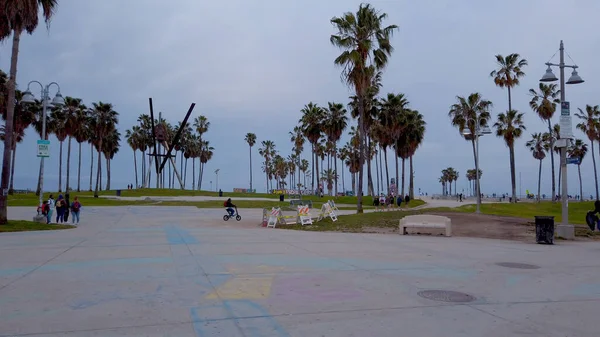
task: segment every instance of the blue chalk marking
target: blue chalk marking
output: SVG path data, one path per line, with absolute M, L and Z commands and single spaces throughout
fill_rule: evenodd
M 506 279 L 506 285 L 509 286 L 514 286 L 522 280 L 526 278 L 525 276 L 519 275 L 511 275 L 513 276 L 508 276 Z
M 45 265 L 39 268 L 38 271 L 61 271 L 74 268 L 92 268 L 105 266 L 122 265 L 133 265 L 157 263 L 170 263 L 172 262 L 171 258 L 162 257 L 158 258 L 140 258 L 118 259 L 98 260 L 74 262 L 59 264 L 51 264 Z M 36 267 L 27 267 L 25 268 L 17 268 L 0 270 L 0 276 L 6 276 L 25 273 L 30 271 Z
M 596 284 L 583 284 L 579 286 L 572 289 L 572 293 L 575 295 L 584 296 L 600 296 L 600 283 Z
M 197 244 L 199 243 L 197 239 L 187 231 L 173 226 L 169 226 L 164 229 L 165 233 L 167 237 L 167 241 L 172 245 L 191 244 Z
M 211 335 L 216 329 L 209 325 L 218 325 L 218 332 L 227 334 L 231 328 L 232 333 L 237 333 L 237 328 L 234 324 L 237 322 L 245 336 L 252 337 L 274 336 L 275 337 L 289 337 L 287 331 L 272 317 L 268 311 L 258 303 L 248 300 L 230 300 L 219 303 L 209 304 L 190 309 L 190 315 L 193 322 L 193 327 L 197 337 L 201 337 Z

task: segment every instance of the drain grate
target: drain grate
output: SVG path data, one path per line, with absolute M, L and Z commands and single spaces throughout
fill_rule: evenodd
M 506 262 L 499 262 L 501 263 L 496 263 L 496 265 L 509 268 L 524 269 L 539 269 L 540 267 L 536 265 L 520 263 Z
M 418 296 L 428 299 L 438 301 L 457 303 L 465 303 L 474 301 L 476 298 L 473 296 L 465 293 L 453 291 L 439 290 L 426 290 L 418 292 Z

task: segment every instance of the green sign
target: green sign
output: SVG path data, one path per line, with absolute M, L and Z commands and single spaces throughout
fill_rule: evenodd
M 49 157 L 50 151 L 50 141 L 48 140 L 37 140 L 37 157 Z

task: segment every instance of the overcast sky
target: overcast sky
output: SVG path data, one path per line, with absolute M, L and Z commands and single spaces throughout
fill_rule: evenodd
M 329 20 L 348 11 L 356 11 L 360 1 L 344 0 L 315 1 L 249 0 L 197 1 L 118 0 L 92 1 L 62 0 L 48 31 L 42 24 L 32 36 L 26 35 L 21 38 L 18 73 L 19 89 L 25 90 L 28 81 L 59 82 L 64 96 L 81 97 L 86 104 L 99 101 L 110 102 L 120 114 L 119 128 L 123 134 L 135 123 L 139 114 L 148 113 L 148 96 L 154 99 L 154 108 L 173 124 L 181 120 L 192 101 L 197 104 L 192 116 L 205 115 L 212 125 L 206 137 L 216 149 L 213 159 L 206 166 L 205 189 L 215 180 L 214 170 L 220 168 L 219 187 L 225 190 L 249 185 L 248 148 L 243 138 L 247 132 L 257 133 L 258 141 L 273 140 L 282 155 L 287 156 L 291 149 L 288 132 L 297 124 L 301 108 L 310 101 L 325 106 L 330 100 L 347 104 L 350 91 L 340 80 L 340 71 L 332 62 L 340 52 L 329 43 L 329 36 L 335 32 Z M 384 74 L 382 92 L 406 93 L 412 107 L 423 114 L 427 123 L 425 141 L 415 156 L 415 187 L 434 194 L 442 191 L 438 181 L 441 169 L 451 166 L 460 172 L 458 190 L 467 189 L 466 170 L 474 167 L 471 147 L 450 124 L 447 114 L 457 95 L 465 96 L 477 91 L 494 103 L 493 117 L 507 109 L 507 91 L 495 86 L 488 73 L 495 69 L 495 54 L 518 53 L 529 61 L 525 77 L 513 93 L 513 108 L 525 113 L 527 132 L 516 144 L 517 183 L 521 174 L 521 191 L 537 189 L 537 163 L 524 145 L 531 133 L 545 131 L 544 124 L 528 107 L 528 88 L 537 88 L 539 78 L 544 74 L 546 62 L 557 52 L 561 38 L 565 41 L 566 50 L 578 66 L 585 83 L 567 87 L 566 93 L 573 110 L 600 103 L 597 92 L 600 64 L 595 60 L 600 52 L 600 40 L 595 32 L 600 2 L 589 0 L 571 2 L 554 0 L 507 0 L 499 2 L 467 0 L 407 1 L 371 1 L 374 7 L 390 15 L 387 24 L 398 24 L 399 30 L 392 40 L 395 51 Z M 502 139 L 492 135 L 481 138 L 482 192 L 510 193 L 509 152 Z M 39 165 L 35 155 L 37 134 L 30 129 L 24 142 L 18 146 L 15 188 L 35 188 Z M 123 139 L 123 144 L 112 165 L 112 188 L 123 188 L 134 181 L 132 152 Z M 59 145 L 53 138 L 52 151 L 46 170 L 46 189 L 57 190 Z M 593 192 L 593 167 L 589 154 L 581 166 L 585 196 Z M 254 184 L 258 191 L 265 191 L 265 180 L 256 146 L 253 153 Z M 9 72 L 11 40 L 0 44 L 0 68 Z M 85 146 L 83 151 L 82 184 L 89 187 L 90 148 Z M 569 165 L 569 192 L 578 195 L 579 188 L 576 166 Z M 550 167 L 548 158 L 543 167 L 542 193 L 550 193 Z M 71 163 L 71 185 L 76 186 L 77 156 L 74 142 Z M 36 85 L 33 90 L 38 98 L 41 90 Z M 351 185 L 346 173 L 346 190 Z M 567 24 L 560 26 L 561 16 Z M 558 63 L 558 53 L 552 60 Z

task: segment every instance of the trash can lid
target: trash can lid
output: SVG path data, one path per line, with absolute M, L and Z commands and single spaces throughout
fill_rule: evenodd
M 546 220 L 554 220 L 555 217 L 553 216 L 534 216 L 535 219 Z

